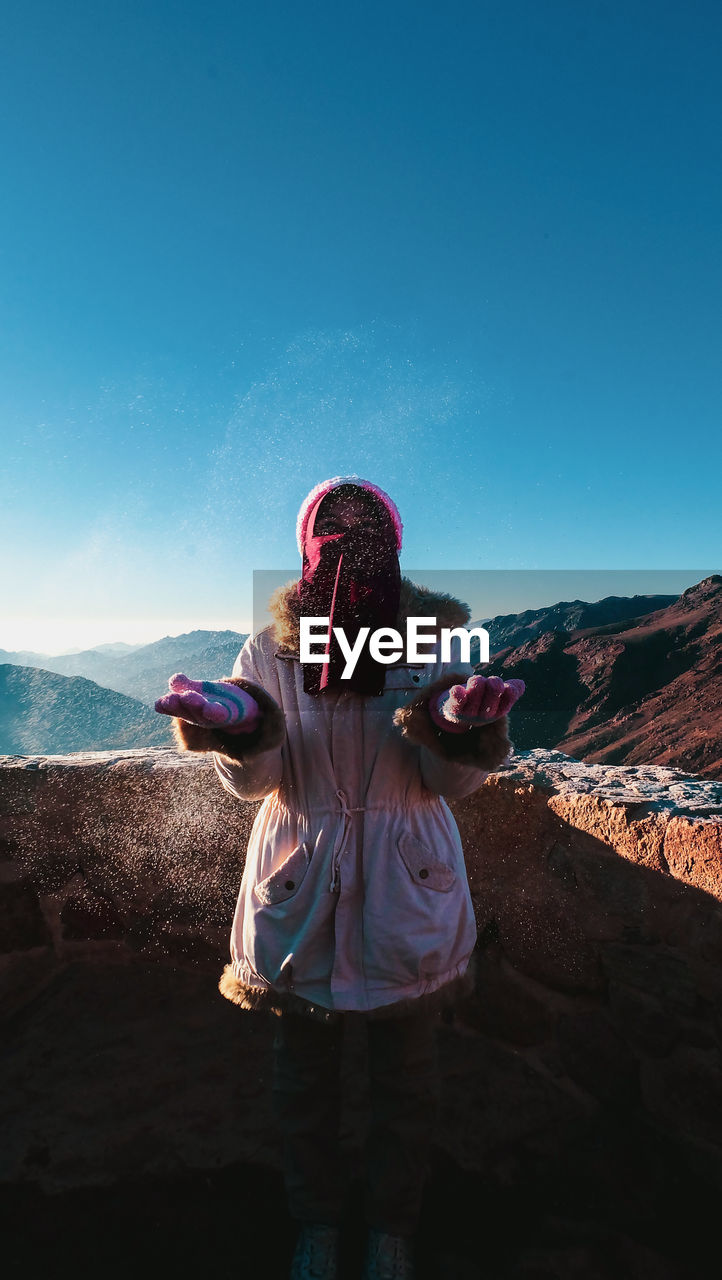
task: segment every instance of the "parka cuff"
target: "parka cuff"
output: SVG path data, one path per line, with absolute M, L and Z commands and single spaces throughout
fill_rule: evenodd
M 214 752 L 234 761 L 245 762 L 254 757 L 280 746 L 284 742 L 286 729 L 284 713 L 274 699 L 260 686 L 242 677 L 222 677 L 222 682 L 236 685 L 254 698 L 261 710 L 261 717 L 256 728 L 250 733 L 232 733 L 195 724 L 176 717 L 170 722 L 178 751 Z
M 503 716 L 487 725 L 472 726 L 463 734 L 448 732 L 436 725 L 430 715 L 430 702 L 455 684 L 465 684 L 469 676 L 462 672 L 447 672 L 394 713 L 394 722 L 410 742 L 427 748 L 449 762 L 476 767 L 491 772 L 507 762 L 514 750 L 508 735 L 508 715 Z

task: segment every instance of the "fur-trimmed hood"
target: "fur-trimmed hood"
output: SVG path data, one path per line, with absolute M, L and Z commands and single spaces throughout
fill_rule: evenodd
M 436 618 L 438 632 L 441 627 L 452 628 L 466 625 L 471 618 L 469 606 L 448 593 L 436 591 L 414 582 L 410 578 L 402 576 L 396 628 L 403 633 L 408 618 L 414 616 L 432 616 Z M 269 604 L 275 641 L 282 651 L 298 655 L 300 640 L 300 602 L 297 594 L 298 580 L 293 580 L 277 588 L 270 597 Z

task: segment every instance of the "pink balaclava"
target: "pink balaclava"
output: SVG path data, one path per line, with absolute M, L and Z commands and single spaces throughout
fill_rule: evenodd
M 365 695 L 379 695 L 384 691 L 386 666 L 373 659 L 365 645 L 351 678 L 341 679 L 346 660 L 331 628 L 342 627 L 348 641 L 353 643 L 361 626 L 376 628 L 396 626 L 401 580 L 398 553 L 401 547 L 402 526 L 398 511 L 389 496 L 376 486 L 354 475 L 324 481 L 312 490 L 302 504 L 297 521 L 297 540 L 303 559 L 302 577 L 297 588 L 302 616 L 329 617 L 330 642 L 327 647 L 329 663 L 304 663 L 304 692 L 315 695 L 328 688 L 350 690 Z M 316 535 L 314 527 L 327 494 L 342 487 L 344 492 L 362 492 L 374 517 L 374 529 L 351 527 L 335 534 Z

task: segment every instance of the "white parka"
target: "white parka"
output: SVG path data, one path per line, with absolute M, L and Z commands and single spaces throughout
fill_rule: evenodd
M 475 919 L 458 827 L 444 797 L 461 798 L 477 790 L 489 772 L 509 758 L 508 717 L 461 735 L 438 730 L 427 714 L 430 693 L 468 679 L 474 668 L 459 660 L 459 639 L 452 642 L 452 661 L 442 664 L 438 641 L 434 662 L 389 665 L 382 696 L 366 696 L 334 688 L 314 697 L 303 690 L 303 667 L 298 657 L 294 582 L 279 590 L 272 601 L 277 621 L 245 642 L 229 678 L 257 698 L 263 708 L 263 727 L 247 739 L 174 721 L 181 749 L 211 750 L 221 785 L 242 801 L 264 800 L 253 824 L 231 932 L 230 956 L 219 985 L 221 993 L 245 1009 L 294 1007 L 327 1020 L 346 1010 L 381 1016 L 404 1014 L 435 992 L 444 997 L 469 990 L 469 964 L 476 940 Z M 404 634 L 407 615 L 435 615 L 439 626 L 460 626 L 470 618 L 467 607 L 452 597 L 427 591 L 404 578 L 397 627 Z

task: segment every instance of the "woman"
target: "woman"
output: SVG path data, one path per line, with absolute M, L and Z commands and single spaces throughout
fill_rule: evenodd
M 525 689 L 522 681 L 485 680 L 459 659 L 459 639 L 452 640 L 451 661 L 441 661 L 440 629 L 464 626 L 469 608 L 451 596 L 418 586 L 400 574 L 401 520 L 391 497 L 368 481 L 351 476 L 331 478 L 310 490 L 299 511 L 296 528 L 303 576 L 274 592 L 270 606 L 274 622 L 246 640 L 229 679 L 197 683 L 178 673 L 155 709 L 171 716 L 179 749 L 211 752 L 223 788 L 244 801 L 264 799 L 252 829 L 220 992 L 243 1009 L 268 1009 L 277 1014 L 271 1091 L 284 1142 L 284 1170 L 290 1213 L 301 1225 L 290 1278 L 335 1277 L 344 1186 L 338 1151 L 339 1067 L 345 1014 L 362 1014 L 367 1024 L 372 1115 L 367 1142 L 365 1280 L 413 1277 L 413 1250 L 439 1097 L 434 1015 L 473 988 L 469 965 L 476 938 L 475 920 L 458 828 L 444 798 L 467 796 L 510 757 L 507 712 Z M 405 634 L 409 617 L 434 617 L 432 661 L 385 660 L 366 643 L 350 676 L 345 662 L 348 646 L 384 627 Z M 301 662 L 302 619 L 329 619 L 323 661 Z

